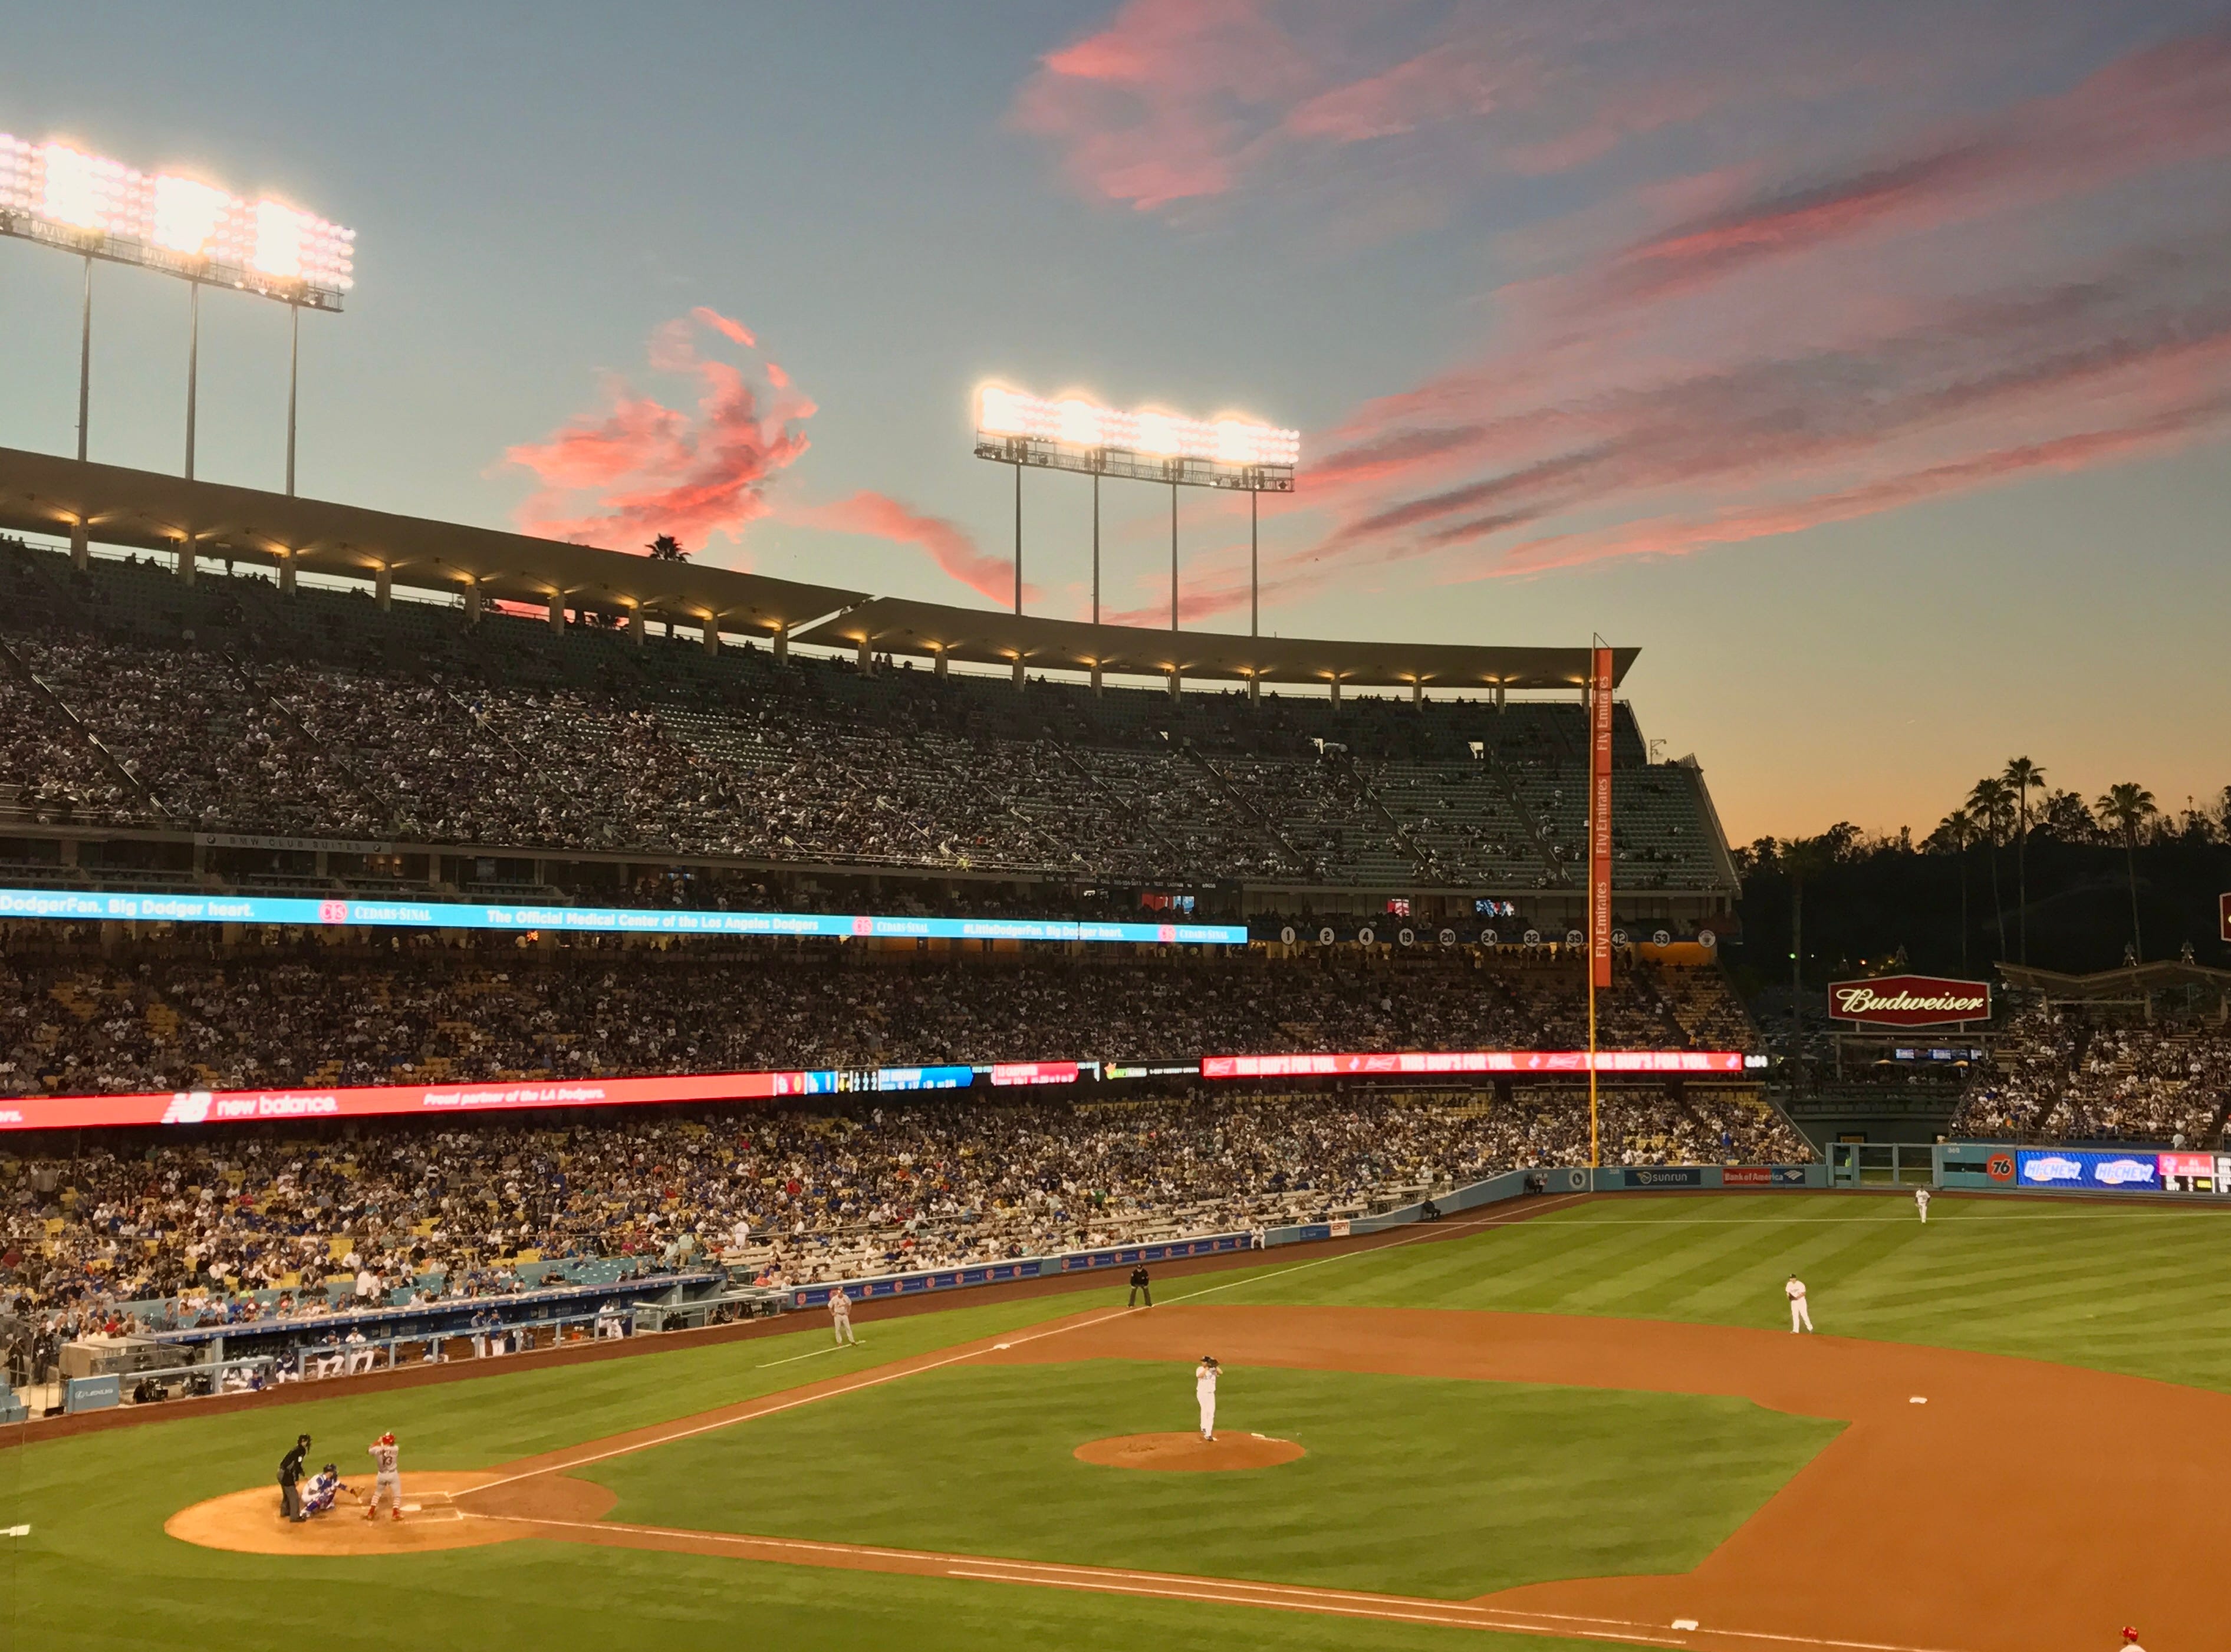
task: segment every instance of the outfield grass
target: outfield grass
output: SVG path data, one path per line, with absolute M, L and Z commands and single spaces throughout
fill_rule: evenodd
M 1762 1195 L 1624 1195 L 1588 1201 L 1466 1241 L 1403 1245 L 1322 1267 L 1267 1267 L 1216 1300 L 1406 1306 L 1627 1317 L 1787 1327 L 1783 1281 L 1794 1271 L 1807 1283 L 1814 1322 L 1823 1333 L 1937 1344 L 2064 1363 L 2231 1391 L 2231 1299 L 2216 1285 L 2231 1248 L 2231 1209 L 2017 1201 L 2005 1196 L 1936 1199 L 1925 1229 L 1905 1197 Z
M 275 1652 L 346 1635 L 393 1636 L 425 1649 L 527 1642 L 550 1652 L 721 1646 L 1116 1649 L 1191 1639 L 1242 1652 L 1299 1644 L 1542 1652 L 1543 1642 L 1376 1623 L 1305 1627 L 1286 1614 L 534 1543 L 387 1560 L 286 1561 L 202 1551 L 165 1538 L 161 1521 L 185 1504 L 262 1480 L 299 1428 L 351 1469 L 363 1462 L 362 1442 L 391 1426 L 404 1439 L 406 1468 L 477 1467 L 1121 1299 L 1113 1279 L 1105 1292 L 995 1301 L 897 1320 L 863 1319 L 863 1349 L 775 1365 L 818 1346 L 826 1330 L 385 1395 L 340 1393 L 269 1410 L 166 1422 L 0 1452 L 0 1525 L 31 1524 L 29 1539 L 0 1540 L 0 1616 L 23 1647 L 154 1648 L 222 1640 L 230 1652 Z M 2231 1305 L 2215 1284 L 2231 1243 L 2231 1211 L 1939 1199 L 1925 1232 L 1905 1202 L 1830 1195 L 1611 1197 L 1471 1237 L 1326 1259 L 1269 1257 L 1249 1273 L 1170 1279 L 1170 1300 L 1308 1302 L 1604 1314 L 1768 1325 L 1785 1324 L 1779 1284 L 1792 1269 L 1805 1274 L 1823 1331 L 1977 1348 L 2231 1390 Z M 857 1460 L 850 1440 L 831 1444 L 831 1478 Z M 1102 1559 L 1082 1531 L 1064 1559 Z M 902 1405 L 920 1378 L 879 1390 Z M 764 1422 L 712 1438 L 744 1440 Z
M 1187 1429 L 1192 1423 L 1192 1365 L 1091 1359 L 1068 1364 L 957 1366 L 598 1465 L 585 1474 L 621 1494 L 613 1518 L 690 1529 L 724 1530 L 1058 1562 L 1075 1562 L 1461 1599 L 1529 1581 L 1691 1570 L 1840 1430 L 1840 1423 L 1773 1412 L 1741 1399 L 1272 1369 L 1232 1372 L 1219 1402 L 1224 1433 L 1255 1428 L 1303 1443 L 1309 1454 L 1277 1467 L 1211 1474 L 1142 1472 L 1077 1462 L 1073 1448 L 1096 1437 Z

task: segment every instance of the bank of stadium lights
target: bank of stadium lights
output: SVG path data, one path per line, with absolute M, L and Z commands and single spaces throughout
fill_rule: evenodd
M 1259 629 L 1259 495 L 1292 492 L 1299 455 L 1300 432 L 1228 414 L 1204 421 L 1153 407 L 1131 411 L 1108 408 L 1077 395 L 1047 399 L 1003 385 L 986 384 L 976 392 L 975 456 L 1015 468 L 1014 612 L 1022 612 L 1022 473 L 1026 465 L 1089 474 L 1093 479 L 1092 621 L 1100 623 L 1099 481 L 1103 476 L 1167 483 L 1171 489 L 1171 630 L 1179 626 L 1178 489 L 1184 485 L 1246 491 L 1251 503 L 1251 637 Z
M 244 199 L 202 179 L 178 173 L 146 173 L 55 139 L 36 144 L 0 133 L 0 233 L 76 254 L 87 261 L 78 430 L 78 458 L 87 457 L 92 271 L 94 260 L 132 265 L 183 278 L 192 285 L 185 475 L 192 476 L 200 288 L 225 287 L 288 304 L 293 328 L 288 420 L 287 493 L 294 494 L 300 313 L 304 308 L 337 313 L 353 282 L 355 232 L 275 198 Z

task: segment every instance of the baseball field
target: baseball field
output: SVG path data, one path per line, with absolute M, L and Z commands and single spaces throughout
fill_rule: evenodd
M 2139 1624 L 2152 1652 L 2219 1643 L 2219 1563 L 2231 1536 L 2231 1295 L 2218 1288 L 2231 1211 L 1940 1197 L 1924 1228 L 1905 1198 L 1856 1195 L 1603 1195 L 1531 1206 L 1160 1280 L 1153 1310 L 1125 1311 L 1120 1278 L 894 1317 L 861 1310 L 857 1348 L 834 1350 L 825 1323 L 569 1364 L 522 1361 L 473 1381 L 334 1383 L 307 1397 L 8 1445 L 0 1468 L 1 1580 L 20 1646 L 288 1648 L 365 1640 L 419 1647 L 1140 1648 L 1675 1646 L 1718 1652 L 2046 1652 L 2114 1645 L 2121 1624 Z M 349 1503 L 306 1526 L 279 1522 L 271 1470 L 297 1433 L 367 1487 L 365 1443 L 391 1428 L 401 1441 L 408 1518 L 366 1524 Z M 1194 1361 L 1211 1352 L 1224 1364 L 1215 1446 L 1193 1438 Z M 1819 1336 L 1790 1335 L 1782 1284 L 1794 1272 L 1807 1283 Z

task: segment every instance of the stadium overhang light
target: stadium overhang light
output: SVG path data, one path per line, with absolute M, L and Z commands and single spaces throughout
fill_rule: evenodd
M 87 257 L 135 266 L 315 309 L 339 311 L 353 282 L 355 232 L 275 198 L 244 198 L 205 180 L 175 172 L 147 173 L 58 139 L 35 142 L 0 133 L 0 233 Z

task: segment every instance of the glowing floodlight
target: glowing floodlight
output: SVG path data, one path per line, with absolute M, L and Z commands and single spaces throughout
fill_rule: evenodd
M 256 202 L 251 211 L 252 236 L 248 260 L 249 267 L 271 276 L 298 277 L 302 274 L 304 243 L 307 237 L 304 215 L 281 204 L 266 199 Z
M 1090 402 L 1077 398 L 1069 398 L 1056 404 L 1057 440 L 1067 445 L 1080 448 L 1096 448 L 1104 445 L 1103 411 Z
M 301 306 L 339 310 L 339 296 L 353 288 L 353 231 L 272 198 L 244 203 L 218 185 L 173 172 L 150 176 L 60 139 L 33 143 L 0 133 L 0 234 L 41 242 L 76 254 L 230 286 Z
M 1293 469 L 1299 457 L 1299 433 L 1229 414 L 1205 422 L 1156 407 L 1131 411 L 1109 409 L 1073 394 L 1051 402 L 1006 385 L 989 384 L 978 391 L 977 431 L 981 437 L 1044 443 L 1054 450 L 1037 461 L 1067 469 L 1093 469 L 1111 475 L 1123 472 L 1121 463 L 1071 463 L 1074 456 L 1090 453 L 1125 453 L 1158 461 L 1199 461 L 1236 472 Z M 1228 478 L 1203 478 L 1220 485 L 1236 485 Z M 985 457 L 1008 457 L 1004 451 Z
M 40 146 L 36 209 L 41 216 L 55 224 L 72 228 L 132 233 L 138 228 L 136 206 L 140 177 L 119 163 L 51 141 Z
M 149 192 L 148 238 L 159 247 L 189 256 L 202 256 L 209 251 L 238 204 L 225 191 L 193 178 L 165 174 L 152 178 Z
M 1050 401 L 1008 385 L 986 383 L 977 391 L 974 453 L 980 458 L 1015 467 L 1014 612 L 1023 612 L 1023 470 L 1040 467 L 1093 476 L 1092 622 L 1100 620 L 1100 478 L 1150 481 L 1171 489 L 1171 631 L 1180 628 L 1177 488 L 1194 485 L 1249 494 L 1251 616 L 1259 615 L 1257 525 L 1260 494 L 1293 491 L 1300 434 L 1226 412 L 1206 422 L 1156 407 L 1128 411 L 1106 408 L 1074 393 Z

